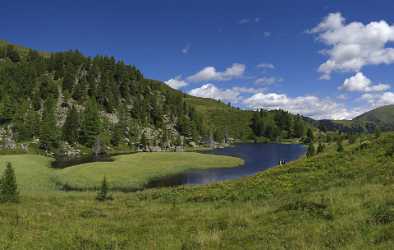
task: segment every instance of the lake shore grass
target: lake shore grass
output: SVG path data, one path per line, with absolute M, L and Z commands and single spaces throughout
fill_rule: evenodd
M 22 193 L 20 204 L 0 204 L 0 246 L 6 249 L 368 249 L 392 249 L 394 242 L 394 164 L 393 155 L 386 154 L 394 144 L 394 134 L 384 134 L 379 138 L 369 137 L 364 139 L 370 142 L 367 148 L 361 148 L 359 143 L 349 144 L 344 142 L 345 152 L 337 152 L 334 144 L 329 146 L 325 152 L 310 158 L 303 158 L 280 167 L 276 167 L 253 176 L 236 180 L 200 186 L 185 186 L 147 190 L 134 193 L 113 192 L 114 201 L 102 202 L 95 201 L 96 192 L 56 192 L 51 195 L 42 192 Z
M 156 153 L 138 153 L 114 156 L 114 162 L 96 162 L 83 164 L 70 167 L 63 169 L 54 169 L 50 168 L 51 158 L 35 155 L 18 155 L 0 156 L 0 172 L 3 169 L 7 162 L 11 162 L 15 169 L 22 192 L 23 191 L 54 191 L 55 187 L 60 188 L 65 187 L 70 190 L 93 190 L 99 187 L 104 176 L 106 177 L 110 186 L 114 190 L 119 190 L 130 191 L 142 189 L 150 180 L 170 175 L 181 173 L 188 170 L 213 168 L 222 167 L 235 167 L 243 164 L 243 160 L 235 157 L 204 154 L 193 152 L 158 152 Z

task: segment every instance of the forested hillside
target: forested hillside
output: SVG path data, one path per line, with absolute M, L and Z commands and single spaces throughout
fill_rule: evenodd
M 65 141 L 68 145 L 89 148 L 98 143 L 113 147 L 141 148 L 150 150 L 154 147 L 162 149 L 168 149 L 186 145 L 196 145 L 216 141 L 221 143 L 233 139 L 253 139 L 257 137 L 264 137 L 273 140 L 284 138 L 303 137 L 308 125 L 300 118 L 283 111 L 243 111 L 229 106 L 219 101 L 193 97 L 177 91 L 158 81 L 146 79 L 138 69 L 114 58 L 105 56 L 87 57 L 76 51 L 53 53 L 44 53 L 0 42 L 0 125 L 2 129 L 0 133 L 1 141 L 7 138 L 20 142 L 36 141 L 40 149 L 49 150 L 61 148 Z

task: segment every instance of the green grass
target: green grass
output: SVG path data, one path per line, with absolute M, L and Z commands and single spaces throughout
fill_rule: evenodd
M 202 186 L 187 186 L 143 191 L 135 193 L 113 193 L 114 201 L 103 203 L 95 202 L 95 192 L 58 192 L 52 196 L 41 193 L 34 195 L 27 195 L 22 192 L 20 204 L 0 204 L 0 248 L 9 249 L 393 249 L 394 241 L 394 158 L 385 154 L 394 142 L 394 134 L 385 134 L 377 139 L 371 137 L 367 139 L 371 142 L 367 149 L 359 149 L 359 143 L 345 146 L 345 153 L 335 153 L 335 146 L 329 146 L 327 152 L 312 158 L 304 158 L 284 166 L 270 169 L 255 176 L 232 181 Z
M 22 193 L 31 192 L 41 192 L 54 191 L 55 187 L 54 183 L 50 181 L 50 177 L 54 170 L 50 168 L 50 164 L 53 159 L 46 157 L 37 155 L 23 154 L 21 155 L 0 155 L 0 173 L 3 173 L 7 162 L 11 162 L 13 167 L 14 167 L 17 178 L 17 182 L 20 190 Z
M 107 178 L 109 185 L 112 189 L 123 190 L 141 189 L 150 180 L 169 175 L 171 175 L 194 169 L 204 169 L 218 167 L 235 167 L 243 164 L 243 160 L 235 157 L 212 155 L 190 152 L 179 152 L 175 153 L 165 152 L 159 152 L 155 153 L 141 153 L 126 155 L 122 155 L 114 157 L 115 162 L 99 162 L 84 164 L 63 169 L 55 172 L 53 176 L 53 180 L 60 185 L 66 185 L 72 189 L 84 190 L 89 189 L 95 189 L 99 187 L 104 176 Z

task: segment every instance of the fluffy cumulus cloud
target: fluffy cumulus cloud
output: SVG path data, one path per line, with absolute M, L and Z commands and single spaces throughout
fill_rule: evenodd
M 189 94 L 195 96 L 207 98 L 210 98 L 227 102 L 234 102 L 234 103 L 239 101 L 240 97 L 239 98 L 240 93 L 239 91 L 232 89 L 226 89 L 224 90 L 217 87 L 213 84 L 210 83 L 206 84 L 201 86 L 201 87 L 193 89 L 189 91 Z
M 225 81 L 240 77 L 244 74 L 246 67 L 244 64 L 235 63 L 233 64 L 222 72 L 218 71 L 217 71 L 215 67 L 209 66 L 204 68 L 200 71 L 193 75 L 188 77 L 187 80 L 192 82 L 211 81 Z
M 227 89 L 223 89 L 219 88 L 213 84 L 211 83 L 207 83 L 209 84 L 205 84 L 198 88 L 193 89 L 189 91 L 189 94 L 195 96 L 214 99 L 219 100 L 226 102 L 238 103 L 239 102 L 243 99 L 242 94 L 254 94 L 259 92 L 263 90 L 263 89 L 256 88 L 238 87 L 234 87 Z
M 177 77 L 170 79 L 166 81 L 165 80 L 165 85 L 166 84 L 172 88 L 177 89 L 179 89 L 188 85 L 189 84 L 185 81 L 181 79 L 183 78 L 181 76 L 177 76 Z
M 363 95 L 362 95 L 361 99 L 368 102 L 372 107 L 377 107 L 381 106 L 394 104 L 394 92 L 385 92 L 383 93 L 367 93 Z
M 382 92 L 387 90 L 390 89 L 390 85 L 386 84 L 379 84 L 373 85 L 371 80 L 365 76 L 362 72 L 358 72 L 358 73 L 351 77 L 346 79 L 343 84 L 343 85 L 338 88 L 341 90 L 352 92 Z
M 319 40 L 329 47 L 329 48 L 321 52 L 328 56 L 328 60 L 319 66 L 319 71 L 322 75 L 321 79 L 330 79 L 331 73 L 337 71 L 360 71 L 366 65 L 390 64 L 394 62 L 394 48 L 388 46 L 390 42 L 394 42 L 394 26 L 389 24 L 385 21 L 371 22 L 367 24 L 356 22 L 346 23 L 344 17 L 339 13 L 331 13 L 318 25 L 309 32 L 317 34 Z
M 344 106 L 333 101 L 329 99 L 322 99 L 318 97 L 314 96 L 301 96 L 293 98 L 289 97 L 285 94 L 271 93 L 258 93 L 244 100 L 243 103 L 249 108 L 253 109 L 257 109 L 261 108 L 270 110 L 277 109 L 283 109 L 296 114 L 301 114 L 305 116 L 311 117 L 315 119 L 348 119 L 353 117 L 361 113 L 361 110 L 356 110 L 350 111 Z

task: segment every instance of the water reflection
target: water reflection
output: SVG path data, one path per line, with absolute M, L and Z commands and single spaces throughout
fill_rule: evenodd
M 279 161 L 285 161 L 287 162 L 295 160 L 306 153 L 306 149 L 303 145 L 285 144 L 238 144 L 233 147 L 212 150 L 204 153 L 233 156 L 241 158 L 245 161 L 245 164 L 241 166 L 233 168 L 221 168 L 202 170 L 189 171 L 181 174 L 166 177 L 156 180 L 150 182 L 146 187 L 154 187 L 173 186 L 187 184 L 205 184 L 224 180 L 235 179 L 245 176 L 253 175 L 268 168 L 278 165 Z

